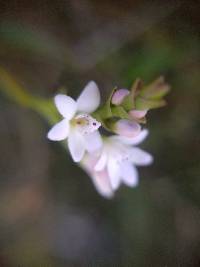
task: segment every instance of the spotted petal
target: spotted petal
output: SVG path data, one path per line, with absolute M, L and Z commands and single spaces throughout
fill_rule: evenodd
M 77 103 L 70 97 L 62 94 L 58 94 L 57 96 L 56 94 L 54 101 L 55 99 L 55 104 L 59 112 L 63 117 L 68 119 L 69 120 L 75 115 L 77 108 Z
M 60 141 L 66 139 L 68 135 L 69 131 L 69 121 L 67 119 L 63 119 L 63 120 L 53 126 L 51 130 L 49 131 L 47 136 L 48 138 L 49 139 L 55 141 Z
M 78 111 L 87 113 L 91 113 L 96 110 L 100 103 L 100 93 L 98 88 L 95 82 L 94 81 L 90 81 L 85 87 L 80 95 L 77 100 Z

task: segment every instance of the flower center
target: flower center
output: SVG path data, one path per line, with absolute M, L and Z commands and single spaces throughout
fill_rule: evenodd
M 80 114 L 76 116 L 71 120 L 71 125 L 77 129 L 80 133 L 85 134 L 91 133 L 97 130 L 101 125 L 101 123 L 99 122 L 91 116 L 87 114 Z

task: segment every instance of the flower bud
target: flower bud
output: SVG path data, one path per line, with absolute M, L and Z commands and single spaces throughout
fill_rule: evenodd
M 116 90 L 112 97 L 111 103 L 115 105 L 120 105 L 123 101 L 126 96 L 129 95 L 130 91 L 126 89 L 118 89 L 120 90 Z
M 114 124 L 113 131 L 118 134 L 129 138 L 137 136 L 140 132 L 141 131 L 141 127 L 137 122 L 131 121 L 124 119 L 120 119 Z
M 129 110 L 129 115 L 134 119 L 140 119 L 144 117 L 147 113 L 147 110 L 131 110 L 130 112 Z

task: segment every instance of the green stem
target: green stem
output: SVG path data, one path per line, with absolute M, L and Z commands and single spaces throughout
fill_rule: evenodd
M 55 123 L 58 119 L 58 116 L 55 108 L 52 102 L 52 100 L 47 100 L 43 98 L 34 96 L 30 93 L 24 88 L 5 70 L 1 67 L 0 68 L 0 91 L 12 101 L 13 101 L 17 104 L 26 108 L 29 108 L 35 111 L 41 115 L 51 124 Z

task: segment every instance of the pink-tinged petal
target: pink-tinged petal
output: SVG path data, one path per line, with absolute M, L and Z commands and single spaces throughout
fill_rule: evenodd
M 81 161 L 82 157 L 83 158 L 85 150 L 85 146 L 84 141 L 81 135 L 76 131 L 70 131 L 68 139 L 68 145 L 70 153 L 74 161 L 77 162 Z
M 47 136 L 48 138 L 49 139 L 53 141 L 60 141 L 66 139 L 68 137 L 70 125 L 69 127 L 69 121 L 66 119 L 64 119 L 52 127 L 50 131 L 49 131 Z
M 146 152 L 139 148 L 135 148 L 135 147 L 130 149 L 130 159 L 133 163 L 137 165 L 142 166 L 150 165 L 153 161 L 153 156 L 150 154 Z
M 102 139 L 100 134 L 97 130 L 95 131 L 94 132 L 83 135 L 83 138 L 85 143 L 85 147 L 88 152 L 91 153 L 100 149 L 101 148 L 103 143 L 102 144 Z
M 118 189 L 118 188 L 120 185 L 120 168 L 118 163 L 114 158 L 110 157 L 108 160 L 107 169 L 110 180 L 111 185 L 113 189 L 114 190 Z
M 94 170 L 96 171 L 100 171 L 104 169 L 106 165 L 107 161 L 107 154 L 104 152 L 103 151 L 100 157 L 95 166 Z
M 116 90 L 112 97 L 111 102 L 113 105 L 120 105 L 123 101 L 126 96 L 130 94 L 130 91 L 126 89 L 118 89 L 120 90 Z
M 77 104 L 71 97 L 61 94 L 59 94 L 55 96 L 54 101 L 55 99 L 55 104 L 60 114 L 65 118 L 69 120 L 75 115 L 77 108 Z
M 94 172 L 94 168 L 98 160 L 98 155 L 95 154 L 97 153 L 90 155 L 92 154 L 86 153 L 85 154 L 81 162 L 80 161 L 80 165 L 84 168 L 85 171 L 93 173 Z
M 115 136 L 111 137 L 125 144 L 130 145 L 137 145 L 144 141 L 147 136 L 148 136 L 149 132 L 147 129 L 143 129 L 138 135 L 132 138 L 130 138 L 123 136 Z
M 96 165 L 97 160 L 96 156 L 90 155 L 92 154 L 85 154 L 85 155 L 82 161 L 81 160 L 81 165 L 91 178 L 93 182 L 95 187 L 99 194 L 106 198 L 110 198 L 113 197 L 114 193 L 110 183 L 109 177 L 107 172 L 106 169 L 100 170 L 102 171 L 97 172 L 94 170 L 94 166 Z
M 77 100 L 78 111 L 87 113 L 91 113 L 97 109 L 100 104 L 100 93 L 98 88 L 95 82 L 94 81 L 90 81 L 83 90 Z
M 111 186 L 107 172 L 104 170 L 100 172 L 95 172 L 91 177 L 95 187 L 99 194 L 106 198 L 112 198 L 114 196 L 114 192 Z
M 124 136 L 129 138 L 137 136 L 140 132 L 141 131 L 141 127 L 138 123 L 124 119 L 121 119 L 117 121 L 113 129 L 115 133 L 120 134 L 118 135 Z
M 134 119 L 140 119 L 144 117 L 147 113 L 147 110 L 131 110 L 130 112 L 129 110 L 129 115 Z
M 139 178 L 138 176 L 138 172 L 136 168 L 129 162 L 123 162 L 121 165 L 121 176 L 123 180 L 123 181 L 127 186 L 134 187 L 138 185 Z

